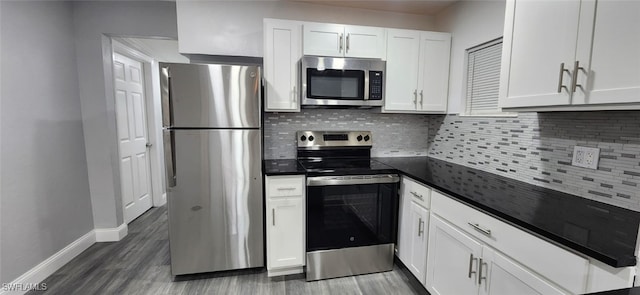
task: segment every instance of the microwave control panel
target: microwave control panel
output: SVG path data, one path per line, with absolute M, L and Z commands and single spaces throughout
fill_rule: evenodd
M 382 100 L 383 94 L 383 72 L 381 71 L 369 71 L 369 100 Z

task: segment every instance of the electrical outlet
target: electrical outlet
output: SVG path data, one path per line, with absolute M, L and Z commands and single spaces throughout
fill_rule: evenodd
M 578 146 L 575 146 L 573 154 L 572 165 L 575 166 L 593 169 L 597 169 L 598 166 L 600 149 L 598 148 L 594 148 Z

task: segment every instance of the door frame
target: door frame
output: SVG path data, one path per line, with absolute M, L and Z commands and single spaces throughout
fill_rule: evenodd
M 166 203 L 166 193 L 163 178 L 164 175 L 163 170 L 164 165 L 162 155 L 162 129 L 160 103 L 160 90 L 159 79 L 154 79 L 154 77 L 159 77 L 158 61 L 151 57 L 111 37 L 110 39 L 112 55 L 116 53 L 141 62 L 143 65 L 146 122 L 148 142 L 153 145 L 149 150 L 151 180 L 151 194 L 153 207 L 160 207 Z M 118 157 L 121 156 L 117 136 L 114 140 L 118 151 Z M 115 92 L 115 78 L 112 74 L 113 83 L 110 91 Z M 121 208 L 124 222 L 124 204 L 121 202 Z M 113 56 L 111 59 L 111 67 L 113 67 Z M 119 187 L 122 188 L 122 182 Z

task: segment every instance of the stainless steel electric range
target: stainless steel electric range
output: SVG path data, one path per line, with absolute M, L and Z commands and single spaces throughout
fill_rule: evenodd
M 308 281 L 392 270 L 393 266 L 394 246 L 397 235 L 397 223 L 399 178 L 394 169 L 371 159 L 372 133 L 367 131 L 298 131 L 297 136 L 297 159 L 307 172 L 306 226 L 306 248 L 307 262 L 306 277 Z

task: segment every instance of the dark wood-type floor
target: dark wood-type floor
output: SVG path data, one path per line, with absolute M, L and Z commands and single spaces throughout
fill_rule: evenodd
M 174 281 L 170 274 L 170 262 L 167 227 L 167 216 L 165 207 L 151 209 L 129 225 L 129 233 L 122 241 L 111 243 L 96 243 L 44 281 L 47 285 L 47 291 L 32 291 L 27 294 L 218 294 L 386 294 L 427 294 L 415 279 L 408 277 L 406 268 L 396 265 L 393 271 L 389 272 L 310 282 L 306 282 L 303 275 L 268 278 L 265 268 L 194 276 L 186 280 Z

